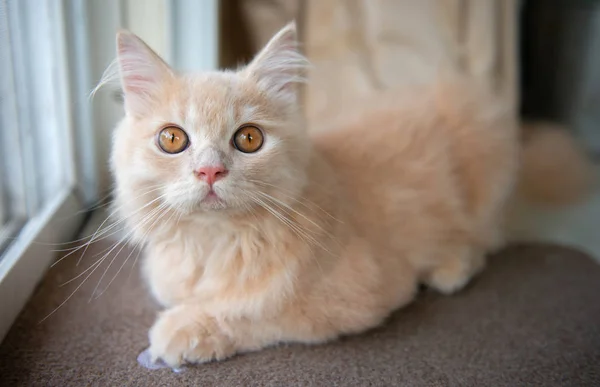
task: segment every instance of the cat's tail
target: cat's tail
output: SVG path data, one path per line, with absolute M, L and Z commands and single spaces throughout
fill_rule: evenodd
M 583 204 L 593 191 L 596 178 L 592 161 L 574 137 L 566 130 L 556 125 L 545 123 L 529 123 L 522 126 L 523 141 L 521 169 L 516 189 L 507 209 L 504 230 L 505 242 L 550 242 L 573 243 L 570 228 L 574 226 L 569 221 L 574 219 L 567 214 L 579 204 Z
M 523 142 L 521 167 L 516 192 L 518 199 L 529 203 L 554 207 L 574 204 L 584 199 L 591 193 L 595 175 L 592 162 L 575 138 L 566 130 L 558 125 L 542 122 L 526 123 L 522 125 Z
M 569 130 L 556 124 L 542 121 L 522 122 L 520 130 L 522 145 L 520 174 L 515 192 L 515 199 L 532 204 L 556 207 L 574 204 L 585 198 L 591 192 L 594 181 L 594 170 L 592 161 Z M 512 115 L 511 103 L 505 100 L 506 96 L 490 92 L 489 85 L 470 79 L 466 80 L 463 76 L 454 73 L 449 72 L 441 72 L 435 84 L 435 89 L 437 105 L 447 120 L 458 126 L 463 125 L 461 118 L 468 115 L 473 106 L 485 107 L 485 111 L 501 120 Z M 457 100 L 456 96 L 463 97 Z

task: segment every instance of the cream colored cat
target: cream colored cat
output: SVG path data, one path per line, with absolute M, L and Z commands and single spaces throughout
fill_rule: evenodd
M 295 91 L 307 62 L 297 51 L 295 25 L 283 28 L 248 66 L 236 72 L 217 72 L 194 75 L 178 75 L 134 35 L 124 32 L 118 35 L 118 59 L 127 115 L 115 130 L 111 166 L 116 179 L 116 204 L 135 241 L 146 243 L 144 273 L 153 295 L 165 308 L 150 331 L 150 354 L 170 365 L 219 359 L 282 342 L 322 343 L 342 335 L 361 332 L 380 324 L 390 313 L 413 299 L 420 282 L 447 294 L 461 289 L 485 265 L 485 254 L 503 245 L 502 218 L 517 179 L 520 142 L 516 124 L 499 101 L 464 84 L 437 85 L 381 95 L 326 129 L 309 133 L 303 125 Z

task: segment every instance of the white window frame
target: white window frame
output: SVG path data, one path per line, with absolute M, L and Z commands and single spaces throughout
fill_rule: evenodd
M 85 206 L 75 190 L 76 172 L 76 162 L 73 140 L 77 136 L 69 116 L 71 97 L 68 80 L 67 40 L 64 29 L 64 9 L 61 2 L 51 1 L 44 2 L 4 0 L 10 1 L 7 14 L 11 21 L 7 27 L 14 54 L 11 58 L 15 89 L 16 103 L 7 114 L 11 114 L 25 135 L 19 137 L 25 143 L 22 147 L 14 146 L 8 151 L 13 161 L 5 170 L 17 179 L 23 177 L 22 184 L 11 184 L 10 188 L 22 191 L 14 193 L 13 200 L 21 207 L 17 213 L 25 218 L 16 217 L 7 234 L 19 230 L 17 239 L 3 239 L 11 242 L 6 248 L 0 261 L 0 339 L 3 338 L 54 257 L 54 248 L 47 246 L 70 239 L 81 225 L 84 215 L 80 210 Z M 42 144 L 47 155 L 54 153 L 51 159 L 37 154 L 30 136 L 37 136 L 37 148 Z M 49 184 L 40 185 L 40 174 L 50 175 Z M 56 164 L 38 165 L 51 160 Z M 35 12 L 31 12 L 31 7 L 38 7 Z M 14 199 L 22 196 L 22 200 Z
M 122 102 L 113 91 L 106 90 L 97 93 L 92 102 L 87 98 L 115 54 L 115 33 L 120 27 L 129 28 L 143 38 L 177 69 L 190 70 L 215 70 L 218 66 L 218 0 L 81 0 L 7 0 L 14 1 L 23 16 L 19 29 L 27 28 L 35 23 L 45 23 L 57 45 L 50 58 L 56 73 L 56 83 L 51 91 L 46 88 L 44 97 L 56 99 L 53 124 L 63 126 L 68 144 L 63 155 L 65 164 L 69 169 L 68 178 L 60 192 L 55 192 L 51 201 L 36 209 L 0 258 L 0 341 L 3 339 L 46 271 L 57 256 L 52 245 L 73 240 L 86 215 L 82 209 L 92 204 L 112 186 L 107 163 L 113 127 L 122 115 Z M 49 3 L 51 16 L 40 22 L 26 8 L 38 6 L 40 1 Z M 144 13 L 144 7 L 159 6 L 166 12 L 158 12 Z M 26 49 L 37 50 L 32 45 L 49 43 L 39 41 L 25 45 Z M 12 230 L 2 227 L 1 232 L 18 230 L 22 224 L 15 223 Z M 155 32 L 163 29 L 163 37 Z M 0 243 L 9 239 L 0 236 Z

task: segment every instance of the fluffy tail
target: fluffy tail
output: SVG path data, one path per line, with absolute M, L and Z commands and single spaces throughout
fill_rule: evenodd
M 548 123 L 527 123 L 522 126 L 523 140 L 523 147 L 521 169 L 516 193 L 519 199 L 529 203 L 555 207 L 574 204 L 586 198 L 591 191 L 595 176 L 592 162 L 587 156 L 584 150 L 564 128 Z
M 505 234 L 506 242 L 545 242 L 558 243 L 586 248 L 582 245 L 578 234 L 578 223 L 576 218 L 568 216 L 569 210 L 575 209 L 574 205 L 584 201 L 592 191 L 595 180 L 594 166 L 580 145 L 564 128 L 548 123 L 523 124 L 523 147 L 521 169 L 516 191 L 506 214 Z

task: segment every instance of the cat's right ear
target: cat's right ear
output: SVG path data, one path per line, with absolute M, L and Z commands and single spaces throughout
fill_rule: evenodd
M 173 78 L 173 71 L 161 58 L 136 35 L 127 31 L 120 31 L 117 35 L 117 59 L 121 83 L 125 101 L 125 111 L 129 114 L 136 116 L 141 116 L 148 113 L 157 102 L 164 84 Z
M 296 84 L 306 82 L 305 73 L 309 66 L 308 60 L 299 52 L 296 26 L 295 22 L 291 22 L 280 30 L 257 55 L 247 67 L 242 71 L 256 80 L 261 88 L 268 94 L 275 98 L 290 103 L 295 103 L 297 98 L 297 93 Z

